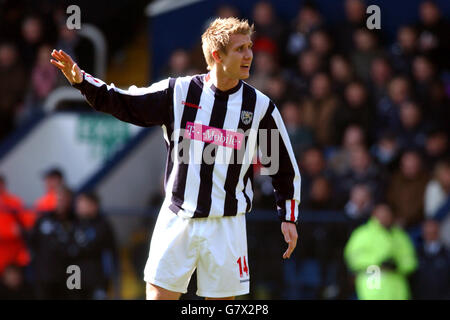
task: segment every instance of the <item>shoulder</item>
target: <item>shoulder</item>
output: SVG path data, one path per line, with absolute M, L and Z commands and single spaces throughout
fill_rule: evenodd
M 190 85 L 190 84 L 193 80 L 195 84 L 203 85 L 205 74 L 197 74 L 195 75 L 191 75 L 173 78 L 168 78 L 168 81 L 172 80 L 173 82 L 174 80 L 174 84 L 178 86 L 186 86 Z

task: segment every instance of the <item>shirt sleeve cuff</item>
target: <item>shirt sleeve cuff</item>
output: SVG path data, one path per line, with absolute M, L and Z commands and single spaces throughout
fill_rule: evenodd
M 293 200 L 295 199 L 289 199 L 291 200 L 287 200 L 286 199 L 284 208 L 282 208 L 278 207 L 278 215 L 280 219 L 282 222 L 286 222 L 297 223 L 298 215 L 298 211 L 299 201 Z

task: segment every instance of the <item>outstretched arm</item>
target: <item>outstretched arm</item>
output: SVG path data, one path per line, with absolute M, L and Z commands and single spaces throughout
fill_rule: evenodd
M 71 57 L 62 50 L 58 51 L 54 50 L 51 56 L 57 60 L 51 60 L 52 64 L 61 70 L 72 86 L 80 91 L 86 98 L 88 103 L 96 110 L 110 114 L 122 121 L 145 127 L 156 125 L 164 125 L 169 126 L 173 118 L 173 90 L 175 83 L 175 79 L 169 79 L 163 80 L 145 88 L 140 88 L 132 87 L 128 90 L 124 90 L 117 88 L 112 84 L 108 85 L 101 80 L 96 78 L 81 70 Z

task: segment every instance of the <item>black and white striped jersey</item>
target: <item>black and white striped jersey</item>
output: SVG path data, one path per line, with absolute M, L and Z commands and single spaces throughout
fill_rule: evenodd
M 133 86 L 126 90 L 119 89 L 83 72 L 84 78 L 82 83 L 73 85 L 86 97 L 89 104 L 96 110 L 110 114 L 123 121 L 146 127 L 157 125 L 162 127 L 168 150 L 165 177 L 165 203 L 178 215 L 191 218 L 232 216 L 248 212 L 252 209 L 253 189 L 253 170 L 255 155 L 259 155 L 264 168 L 271 177 L 280 220 L 297 222 L 301 180 L 299 171 L 287 132 L 278 109 L 268 97 L 242 80 L 229 91 L 222 91 L 215 87 L 208 74 L 166 79 L 145 88 L 137 88 Z

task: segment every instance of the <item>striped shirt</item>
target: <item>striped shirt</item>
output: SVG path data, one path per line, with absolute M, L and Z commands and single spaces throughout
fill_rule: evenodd
M 268 97 L 242 80 L 233 88 L 224 92 L 215 87 L 208 74 L 165 79 L 145 88 L 130 87 L 128 91 L 119 89 L 83 72 L 84 78 L 82 83 L 72 85 L 80 91 L 95 110 L 110 114 L 123 121 L 145 127 L 158 125 L 162 127 L 168 151 L 165 173 L 165 203 L 178 215 L 191 218 L 233 216 L 251 211 L 253 196 L 253 170 L 255 155 L 259 155 L 263 165 L 272 179 L 278 215 L 282 221 L 297 222 L 300 199 L 300 174 L 287 132 L 278 109 Z

